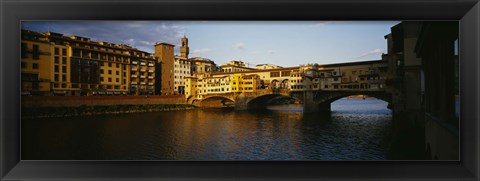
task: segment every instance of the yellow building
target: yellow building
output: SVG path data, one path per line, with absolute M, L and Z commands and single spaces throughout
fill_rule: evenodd
M 65 36 L 62 34 L 50 32 L 42 33 L 24 30 L 22 30 L 21 49 L 22 56 L 21 61 L 22 83 L 22 95 L 125 95 L 131 92 L 138 95 L 145 94 L 155 94 L 155 89 L 156 73 L 157 65 L 155 57 L 151 54 L 126 45 L 92 41 L 88 38 L 77 36 Z M 170 56 L 167 52 L 162 58 L 168 57 L 173 57 L 173 48 Z
M 52 47 L 47 37 L 43 34 L 31 31 L 22 30 L 21 35 L 21 87 L 22 95 L 47 95 L 51 94 L 52 71 Z

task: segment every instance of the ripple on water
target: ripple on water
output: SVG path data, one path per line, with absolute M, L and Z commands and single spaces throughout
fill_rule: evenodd
M 124 160 L 129 159 L 152 160 L 381 160 L 385 159 L 385 147 L 380 143 L 388 133 L 391 122 L 391 112 L 384 101 L 370 99 L 341 99 L 331 104 L 332 112 L 331 116 L 328 120 L 321 115 L 303 115 L 301 105 L 272 106 L 270 110 L 258 111 L 210 110 L 202 109 L 179 111 L 79 117 L 74 119 L 52 118 L 22 122 L 22 159 L 107 159 Z

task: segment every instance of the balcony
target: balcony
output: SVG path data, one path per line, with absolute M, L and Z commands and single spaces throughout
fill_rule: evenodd
M 137 76 L 138 75 L 132 74 L 131 77 L 136 78 Z
M 141 72 L 145 72 L 147 70 L 143 69 L 140 69 Z
M 146 76 L 145 75 L 141 75 L 140 78 L 146 78 Z
M 148 72 L 153 73 L 154 71 L 155 70 L 150 70 L 152 69 L 148 70 Z
M 144 82 L 139 83 L 142 85 L 143 85 L 147 84 Z
M 148 66 L 153 67 L 155 65 L 153 63 L 149 63 Z
M 136 85 L 137 84 L 136 80 L 135 82 L 131 82 L 131 84 Z
M 146 65 L 146 63 L 145 62 L 141 62 L 140 65 Z
M 154 83 L 153 82 L 149 82 L 148 85 L 154 85 Z
M 133 64 L 137 65 L 139 63 L 136 61 L 132 61 L 132 65 Z
M 155 77 L 153 76 L 148 76 L 149 79 L 153 79 Z

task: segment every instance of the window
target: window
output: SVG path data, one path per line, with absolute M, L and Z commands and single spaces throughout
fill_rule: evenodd
M 59 57 L 57 56 L 54 57 L 54 62 L 55 64 L 59 64 Z
M 66 59 L 66 57 L 62 57 L 62 64 L 67 64 Z
M 112 74 L 111 70 L 108 70 L 108 74 L 111 75 Z
M 33 63 L 32 66 L 33 69 L 38 69 L 38 64 L 37 63 Z
M 58 82 L 59 80 L 59 76 L 60 75 L 56 74 L 54 76 L 54 81 Z
M 55 48 L 54 51 L 55 55 L 59 55 L 59 48 Z
M 104 82 L 102 81 L 104 81 L 104 77 L 100 77 L 100 81 Z
M 55 65 L 54 70 L 55 72 L 59 72 L 59 66 L 57 65 Z
M 119 75 L 119 71 L 116 71 L 116 75 Z
M 25 62 L 21 62 L 21 68 L 26 68 L 26 63 Z
M 25 43 L 21 43 L 21 57 L 23 58 L 27 58 L 27 53 L 26 48 L 27 50 L 27 44 Z
M 67 55 L 67 51 L 66 48 L 63 48 L 62 51 L 62 55 L 65 56 Z
M 39 46 L 35 44 L 33 46 L 33 50 L 32 55 L 33 53 L 33 59 L 34 59 L 38 60 L 39 58 L 40 53 L 39 48 Z
M 116 77 L 116 82 L 120 82 L 118 77 L 117 79 Z
M 62 66 L 62 72 L 65 73 L 66 73 L 66 66 Z
M 270 77 L 279 77 L 280 76 L 280 72 L 270 72 Z
M 62 81 L 67 81 L 66 75 L 62 75 Z
M 111 78 L 108 78 L 108 82 L 111 82 L 112 81 Z

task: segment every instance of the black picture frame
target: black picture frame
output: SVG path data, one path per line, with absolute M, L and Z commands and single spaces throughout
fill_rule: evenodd
M 479 91 L 480 9 L 479 0 L 356 0 L 325 0 L 321 1 L 305 0 L 244 0 L 181 0 L 177 1 L 167 0 L 154 1 L 146 0 L 137 1 L 77 0 L 0 0 L 0 38 L 1 42 L 0 81 L 0 123 L 1 127 L 0 162 L 0 180 L 50 180 L 59 179 L 63 180 L 104 179 L 114 180 L 123 179 L 139 180 L 150 179 L 201 180 L 322 180 L 403 180 L 407 179 L 436 180 L 480 180 L 479 155 Z M 20 63 L 20 20 L 460 20 L 460 84 L 461 90 L 460 161 L 357 161 L 353 162 L 335 161 L 312 161 L 308 162 L 294 161 L 156 161 L 20 161 Z

